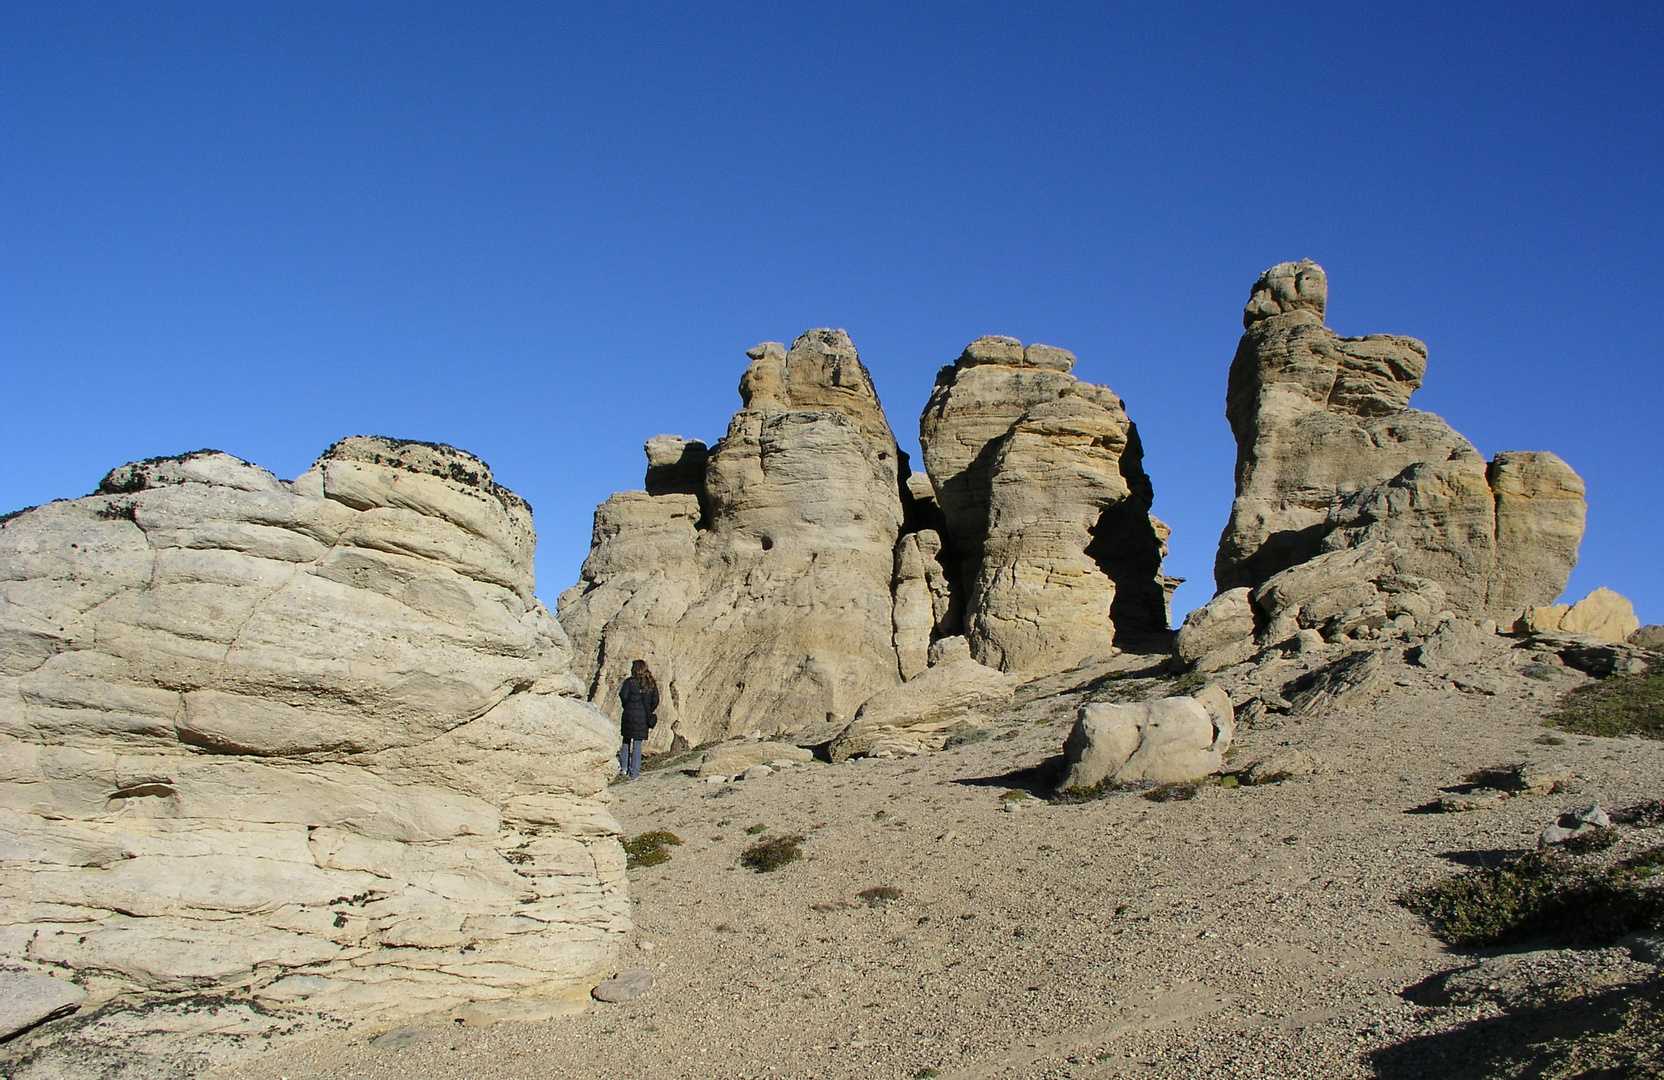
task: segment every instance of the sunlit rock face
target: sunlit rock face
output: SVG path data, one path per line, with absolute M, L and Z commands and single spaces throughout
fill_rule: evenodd
M 894 596 L 906 469 L 870 378 L 842 330 L 807 331 L 788 348 L 773 342 L 753 347 L 740 387 L 743 406 L 714 447 L 662 435 L 649 442 L 647 490 L 617 494 L 597 508 L 592 548 L 577 585 L 562 594 L 558 608 L 573 643 L 575 668 L 596 706 L 617 715 L 617 691 L 635 658 L 647 659 L 664 691 L 651 748 L 668 747 L 677 735 L 690 746 L 754 729 L 774 735 L 851 717 L 872 693 L 901 681 Z
M 1042 674 L 1115 653 L 1119 634 L 1145 635 L 1168 628 L 1168 583 L 1161 571 L 1167 527 L 1149 515 L 1154 492 L 1142 466 L 1142 447 L 1120 399 L 1108 388 L 1078 381 L 1069 373 L 1076 358 L 1063 349 L 986 336 L 970 344 L 955 365 L 942 371 L 919 424 L 924 460 L 944 522 L 952 558 L 965 587 L 964 628 L 976 660 L 1009 673 Z
M 1583 482 L 1562 460 L 1545 452 L 1501 452 L 1489 463 L 1442 418 L 1407 407 L 1426 371 L 1427 348 L 1414 338 L 1390 335 L 1343 338 L 1324 326 L 1328 284 L 1322 268 L 1309 261 L 1273 266 L 1256 281 L 1244 313 L 1245 330 L 1230 371 L 1226 412 L 1237 440 L 1236 495 L 1216 558 L 1215 575 L 1220 593 L 1240 587 L 1259 589 L 1275 577 L 1327 553 L 1365 547 L 1384 554 L 1374 560 L 1387 581 L 1407 579 L 1435 582 L 1456 614 L 1512 621 L 1524 608 L 1553 600 L 1566 585 L 1583 532 L 1585 510 Z
M 272 993 L 274 1005 L 351 1017 L 394 1017 L 518 995 L 574 992 L 606 973 L 629 921 L 623 861 L 605 787 L 617 745 L 616 727 L 582 699 L 561 626 L 533 595 L 531 510 L 473 456 L 450 447 L 362 436 L 337 443 L 294 483 L 213 450 L 116 468 L 93 495 L 27 510 L 0 522 L 0 923 L 7 956 L 110 990 L 176 991 L 268 986 L 296 974 L 305 993 Z

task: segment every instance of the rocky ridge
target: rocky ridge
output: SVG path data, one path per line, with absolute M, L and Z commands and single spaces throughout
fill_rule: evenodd
M 294 483 L 214 450 L 133 463 L 108 473 L 94 495 L 29 509 L 0 522 L 0 950 L 10 966 L 75 981 L 100 1002 L 118 995 L 232 993 L 271 1009 L 382 1023 L 404 1016 L 576 993 L 603 975 L 630 923 L 623 858 L 606 786 L 617 744 L 616 728 L 580 698 L 560 625 L 533 595 L 531 510 L 474 457 L 449 447 L 361 436 L 337 443 Z

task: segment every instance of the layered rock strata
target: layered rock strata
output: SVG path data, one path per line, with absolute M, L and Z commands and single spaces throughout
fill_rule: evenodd
M 930 574 L 917 560 L 918 544 L 899 552 L 906 468 L 871 381 L 846 333 L 823 328 L 805 333 L 790 347 L 768 342 L 752 349 L 740 389 L 743 405 L 715 447 L 663 436 L 648 442 L 649 490 L 616 494 L 597 509 L 592 549 L 576 585 L 561 595 L 558 613 L 574 644 L 574 668 L 597 707 L 618 714 L 617 691 L 635 658 L 647 659 L 663 689 L 659 726 L 648 748 L 667 748 L 677 736 L 692 746 L 756 729 L 770 735 L 849 718 L 873 692 L 902 682 L 898 636 L 914 659 L 928 644 L 929 626 L 897 612 L 893 596 L 898 572 L 915 574 L 928 599 Z
M 474 457 L 449 447 L 365 437 L 338 442 L 293 484 L 226 454 L 207 451 L 116 468 L 93 495 L 12 514 L 0 527 L 0 952 L 48 973 L 69 975 L 98 994 L 248 989 L 271 1004 L 356 1018 L 385 1018 L 525 995 L 574 993 L 606 971 L 629 921 L 623 860 L 605 786 L 617 745 L 616 728 L 581 699 L 560 625 L 533 595 L 531 510 Z
M 1416 339 L 1392 335 L 1342 338 L 1324 326 L 1327 280 L 1320 266 L 1308 261 L 1280 264 L 1260 276 L 1244 312 L 1245 331 L 1230 371 L 1226 411 L 1238 444 L 1235 499 L 1215 563 L 1221 601 L 1242 587 L 1251 590 L 1262 630 L 1279 641 L 1306 627 L 1341 637 L 1364 625 L 1379 626 L 1404 614 L 1422 618 L 1443 608 L 1474 620 L 1489 618 L 1510 624 L 1525 608 L 1553 600 L 1565 587 L 1584 528 L 1583 481 L 1559 458 L 1544 452 L 1503 452 L 1488 462 L 1440 417 L 1407 407 L 1426 370 L 1427 349 Z
M 1045 674 L 1114 654 L 1116 636 L 1166 631 L 1171 583 L 1160 572 L 1167 528 L 1149 514 L 1153 492 L 1143 468 L 1141 443 L 1120 399 L 1108 388 L 1079 381 L 1070 374 L 1076 358 L 1065 350 L 1004 337 L 985 337 L 971 343 L 954 366 L 943 369 L 920 421 L 920 442 L 945 531 L 947 558 L 964 590 L 963 629 L 977 661 L 1010 673 Z

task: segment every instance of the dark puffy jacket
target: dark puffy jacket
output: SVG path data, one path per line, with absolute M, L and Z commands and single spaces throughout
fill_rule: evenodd
M 659 702 L 658 690 L 644 690 L 634 676 L 626 679 L 620 689 L 619 695 L 622 704 L 621 727 L 621 737 L 630 740 L 647 740 L 650 726 L 656 723 L 656 709 Z

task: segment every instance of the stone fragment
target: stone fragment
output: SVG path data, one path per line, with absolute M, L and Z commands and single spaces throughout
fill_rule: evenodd
M 1124 783 L 1142 781 L 1162 783 L 1192 780 L 1218 771 L 1232 732 L 1218 729 L 1208 709 L 1194 697 L 1177 697 L 1130 704 L 1094 703 L 1082 707 L 1064 747 L 1066 770 L 1058 786 L 1059 791 L 1090 788 L 1106 782 Z
M 750 767 L 739 777 L 743 780 L 755 780 L 764 778 L 773 775 L 774 771 L 768 764 L 758 764 Z
M 803 763 L 813 761 L 813 752 L 789 743 L 772 741 L 738 743 L 716 747 L 705 753 L 697 770 L 700 777 L 736 775 L 742 774 L 754 766 L 779 761 Z
M 969 643 L 961 634 L 939 639 L 931 643 L 928 656 L 929 666 L 934 667 L 971 659 Z
M 1325 667 L 1293 681 L 1282 693 L 1289 703 L 1291 715 L 1298 717 L 1316 716 L 1328 710 L 1353 707 L 1370 699 L 1383 687 L 1384 653 L 1378 650 L 1366 650 L 1340 659 Z
M 1611 824 L 1610 818 L 1597 802 L 1586 807 L 1560 815 L 1556 822 L 1545 828 L 1539 837 L 1538 846 L 1544 848 L 1565 842 L 1578 836 L 1600 829 L 1609 828 Z
M 0 970 L 0 1041 L 6 1040 L 23 1031 L 54 1018 L 74 1011 L 87 996 L 86 991 L 73 983 L 36 972 Z
M 1499 808 L 1507 797 L 1503 792 L 1487 789 L 1477 791 L 1452 793 L 1441 796 L 1438 802 L 1439 809 L 1443 812 L 1452 813 L 1467 812 Z
M 1664 652 L 1664 625 L 1649 624 L 1639 628 L 1627 638 L 1627 643 L 1645 650 L 1655 652 Z
M 1382 591 L 1381 574 L 1435 582 L 1448 596 L 1454 612 L 1471 619 L 1488 617 L 1510 622 L 1528 605 L 1548 603 L 1565 586 L 1584 527 L 1584 484 L 1552 453 L 1507 452 L 1486 463 L 1466 440 L 1435 415 L 1407 408 L 1426 371 L 1427 349 L 1416 339 L 1387 335 L 1343 339 L 1322 325 L 1328 288 L 1323 270 L 1310 260 L 1273 266 L 1256 282 L 1244 313 L 1245 330 L 1230 371 L 1226 410 L 1238 443 L 1237 493 L 1215 562 L 1218 588 L 1259 587 L 1279 574 L 1328 553 L 1373 545 L 1386 558 L 1385 565 L 1359 568 L 1354 580 Z M 1336 616 L 1357 608 L 1359 620 L 1375 617 L 1364 606 L 1337 596 L 1327 601 Z M 1302 613 L 1302 626 L 1318 627 L 1315 617 Z
M 1303 751 L 1290 747 L 1282 747 L 1274 750 L 1268 755 L 1252 762 L 1244 770 L 1244 782 L 1252 787 L 1277 782 L 1290 777 L 1311 775 L 1316 772 L 1315 762 Z
M 1627 643 L 1614 642 L 1600 638 L 1559 633 L 1534 634 L 1531 641 L 1539 647 L 1552 650 L 1565 665 L 1599 678 L 1605 678 L 1613 675 L 1642 674 L 1650 668 L 1644 650 Z
M 1416 661 L 1420 666 L 1436 671 L 1447 671 L 1452 668 L 1474 663 L 1483 656 L 1483 637 L 1477 626 L 1464 620 L 1456 619 L 1445 623 L 1438 628 L 1417 651 Z
M 1250 601 L 1250 589 L 1244 587 L 1223 591 L 1202 607 L 1194 610 L 1187 616 L 1175 638 L 1175 653 L 1184 663 L 1195 663 L 1206 656 L 1228 650 L 1235 655 L 1244 641 L 1252 645 L 1256 627 L 1254 609 Z M 1220 663 L 1216 667 L 1228 666 Z
M 1641 628 L 1630 600 L 1609 589 L 1602 587 L 1596 589 L 1570 607 L 1562 616 L 1556 629 L 1563 633 L 1601 638 L 1613 642 L 1624 643 Z
M 932 667 L 901 686 L 880 691 L 863 704 L 850 725 L 831 742 L 828 748 L 832 762 L 874 752 L 881 743 L 890 753 L 918 753 L 941 748 L 949 734 L 957 728 L 980 725 L 1009 702 L 1018 679 L 966 658 Z
M 596 1000 L 609 1003 L 620 1003 L 635 1000 L 651 989 L 654 984 L 653 976 L 649 970 L 644 968 L 637 968 L 624 971 L 598 984 L 591 993 Z

